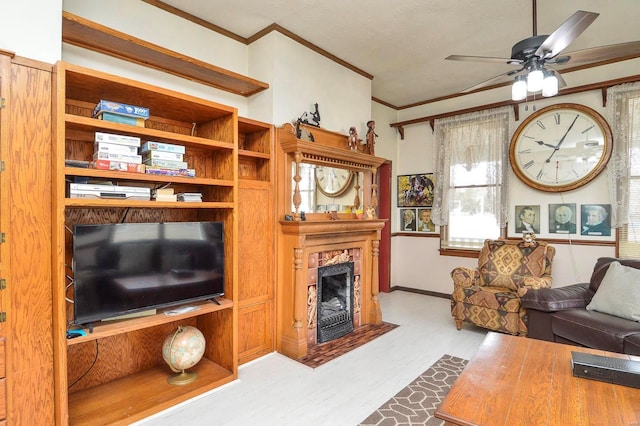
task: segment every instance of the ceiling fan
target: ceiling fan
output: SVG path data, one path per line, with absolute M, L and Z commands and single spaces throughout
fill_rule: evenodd
M 559 87 L 565 87 L 566 83 L 560 74 L 552 65 L 563 65 L 568 64 L 575 65 L 625 59 L 640 56 L 640 41 L 629 42 L 586 49 L 560 54 L 568 46 L 600 15 L 597 13 L 578 10 L 554 31 L 549 35 L 537 35 L 536 23 L 537 21 L 536 0 L 532 0 L 533 4 L 533 36 L 520 41 L 513 46 L 510 58 L 504 58 L 477 56 L 453 55 L 447 56 L 446 60 L 504 63 L 518 68 L 491 78 L 461 91 L 461 93 L 467 93 L 481 88 L 500 83 L 515 80 L 512 89 L 512 100 L 522 100 L 526 98 L 528 92 L 533 93 L 541 91 L 543 96 L 554 96 L 557 92 Z

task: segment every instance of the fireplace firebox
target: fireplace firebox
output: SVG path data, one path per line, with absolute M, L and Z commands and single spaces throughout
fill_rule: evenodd
M 343 262 L 318 268 L 317 293 L 317 343 L 323 343 L 346 335 L 354 330 L 353 320 L 354 312 L 354 262 Z

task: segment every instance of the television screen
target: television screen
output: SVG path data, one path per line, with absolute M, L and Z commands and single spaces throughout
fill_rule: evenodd
M 131 313 L 206 299 L 224 294 L 224 235 L 222 222 L 172 222 L 168 223 L 123 223 L 119 224 L 75 225 L 73 231 L 73 263 L 74 323 L 83 324 Z

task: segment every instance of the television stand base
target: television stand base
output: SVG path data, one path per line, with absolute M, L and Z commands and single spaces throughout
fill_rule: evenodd
M 216 304 L 219 305 L 221 305 L 219 301 L 214 297 L 213 297 L 208 300 L 210 300 Z

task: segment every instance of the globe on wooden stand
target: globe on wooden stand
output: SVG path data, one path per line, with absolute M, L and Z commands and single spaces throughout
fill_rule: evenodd
M 179 326 L 176 331 L 169 335 L 165 340 L 162 347 L 162 352 L 163 358 L 173 372 L 178 374 L 167 377 L 167 383 L 175 385 L 185 385 L 194 381 L 197 377 L 197 373 L 184 371 L 198 363 L 203 356 L 205 348 L 205 339 L 203 334 L 197 328 L 190 326 Z

